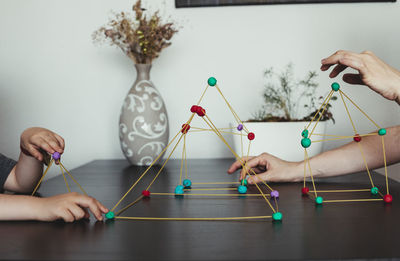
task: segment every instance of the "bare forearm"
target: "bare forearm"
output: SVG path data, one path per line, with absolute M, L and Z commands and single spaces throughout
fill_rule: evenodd
M 41 198 L 19 195 L 14 195 L 0 194 L 0 209 L 4 210 L 0 212 L 0 220 L 37 220 L 38 218 L 37 214 L 37 210 L 40 204 Z
M 310 159 L 310 163 L 314 177 L 326 177 L 353 173 L 358 171 L 365 170 L 365 161 L 369 168 L 373 169 L 381 167 L 384 165 L 382 140 L 382 136 L 363 136 L 361 142 L 352 142 L 333 150 L 327 151 L 316 156 Z M 387 129 L 387 133 L 384 137 L 385 148 L 387 164 L 392 164 L 400 161 L 400 126 L 396 126 Z
M 20 189 L 15 192 L 20 192 L 24 193 L 31 192 L 34 188 L 41 176 L 43 171 L 43 163 L 31 156 L 29 156 L 21 152 L 18 162 L 15 169 L 15 177 L 16 183 Z

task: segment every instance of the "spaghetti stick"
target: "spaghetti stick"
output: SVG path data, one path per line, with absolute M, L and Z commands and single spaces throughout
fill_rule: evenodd
M 273 217 L 271 216 L 259 216 L 239 217 L 230 217 L 210 218 L 166 218 L 146 217 L 126 217 L 116 216 L 115 219 L 135 220 L 154 221 L 221 221 L 238 220 L 242 220 L 263 219 L 268 219 Z
M 59 166 L 62 173 L 62 175 L 64 179 L 65 183 L 67 187 L 68 192 L 71 192 L 69 185 L 65 176 L 65 174 L 63 169 L 60 164 Z
M 51 166 L 54 161 L 53 158 L 48 165 L 45 171 L 40 179 L 38 183 L 34 189 L 31 195 L 34 195 L 42 182 L 47 173 Z

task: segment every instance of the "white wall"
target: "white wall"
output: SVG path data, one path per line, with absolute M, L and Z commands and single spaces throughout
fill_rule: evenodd
M 129 10 L 134 1 L 62 0 L 0 0 L 0 151 L 16 158 L 19 152 L 19 134 L 28 126 L 44 126 L 61 134 L 68 141 L 64 160 L 66 167 L 73 168 L 94 159 L 122 158 L 118 137 L 118 122 L 120 107 L 127 92 L 135 77 L 134 65 L 118 49 L 106 46 L 94 46 L 91 39 L 91 33 L 106 22 L 111 10 Z M 174 39 L 172 46 L 165 50 L 154 64 L 152 72 L 152 79 L 164 97 L 170 117 L 171 134 L 176 133 L 181 125 L 189 116 L 188 109 L 198 98 L 205 86 L 206 79 L 211 75 L 216 76 L 223 91 L 244 121 L 261 103 L 262 71 L 269 66 L 281 67 L 292 61 L 299 77 L 309 70 L 318 70 L 322 59 L 338 49 L 346 49 L 356 51 L 371 50 L 394 67 L 400 68 L 399 41 L 400 3 L 371 3 L 250 6 L 210 8 L 174 9 L 174 1 L 168 0 L 166 4 L 167 12 L 184 27 Z M 399 106 L 380 97 L 363 87 L 343 87 L 346 92 L 380 124 L 386 126 L 400 123 Z M 231 156 L 229 151 L 212 136 L 200 135 L 190 141 L 189 158 L 221 157 Z M 228 124 L 232 118 L 216 95 L 210 92 L 207 97 L 208 101 L 207 110 L 214 113 L 213 118 L 220 126 Z M 343 106 L 338 102 L 333 111 L 338 122 L 330 128 L 329 133 L 351 133 Z M 326 73 L 320 73 L 318 80 L 321 87 L 328 91 L 331 82 Z M 360 131 L 369 131 L 374 129 L 368 121 L 357 119 Z M 153 1 L 143 1 L 157 7 L 161 0 Z M 324 146 L 330 148 L 339 144 L 335 143 Z M 173 155 L 180 158 L 180 152 Z

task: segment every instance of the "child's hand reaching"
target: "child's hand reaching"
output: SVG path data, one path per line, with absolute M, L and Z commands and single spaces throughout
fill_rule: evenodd
M 89 218 L 90 216 L 88 210 L 89 208 L 97 220 L 103 220 L 102 214 L 108 213 L 108 209 L 93 197 L 87 196 L 74 192 L 66 194 L 63 194 L 46 198 L 40 198 L 40 201 L 38 203 L 36 220 L 45 221 L 54 221 L 60 219 L 64 220 L 66 222 L 71 222 L 85 218 Z
M 37 160 L 42 161 L 44 160 L 44 156 L 40 151 L 43 150 L 50 154 L 52 154 L 57 151 L 61 154 L 63 153 L 65 144 L 63 138 L 57 134 L 49 130 L 42 128 L 36 127 L 32 127 L 34 128 L 29 128 L 24 131 L 21 135 L 20 144 L 22 152 L 37 159 Z

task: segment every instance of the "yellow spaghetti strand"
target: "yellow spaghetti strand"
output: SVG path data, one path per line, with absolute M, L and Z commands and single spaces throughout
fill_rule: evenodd
M 152 185 L 158 177 L 164 168 L 166 164 L 169 160 L 176 148 L 180 142 L 184 135 L 181 135 L 181 136 L 170 153 L 168 157 L 164 162 L 162 166 L 159 170 L 155 177 L 154 178 L 151 182 L 146 189 L 147 190 L 149 190 Z
M 384 166 L 385 173 L 386 185 L 386 189 L 388 195 L 389 193 L 388 178 L 387 169 L 387 165 L 385 149 L 384 136 L 381 136 L 382 146 L 383 150 Z
M 341 91 L 339 93 L 344 105 L 346 111 L 348 115 L 350 121 L 354 131 L 355 136 L 357 133 L 357 131 L 355 127 L 354 123 L 352 119 L 349 111 L 347 106 L 345 102 Z
M 309 137 L 311 137 L 314 131 L 322 116 L 327 107 L 327 106 L 329 103 L 329 102 L 333 95 L 333 91 L 331 91 L 330 95 L 322 111 L 314 125 L 310 134 Z
M 349 137 L 351 136 L 343 138 L 331 138 L 327 139 L 315 140 L 311 141 L 314 143 L 328 141 L 332 141 L 346 139 L 353 138 L 354 136 Z
M 305 148 L 305 152 L 306 156 L 309 169 L 310 175 L 312 182 L 313 187 L 315 196 L 315 198 L 317 198 L 317 194 L 314 180 L 311 168 L 310 161 L 307 150 Z
M 186 146 L 186 134 L 184 137 L 184 146 L 185 150 L 184 148 L 185 165 L 185 178 L 188 179 L 188 174 L 187 161 Z
M 367 117 L 378 129 L 382 128 L 370 118 L 358 105 L 343 92 L 340 90 L 339 90 L 341 94 L 343 94 L 356 108 L 357 106 L 357 109 Z
M 166 218 L 146 217 L 126 217 L 116 216 L 115 219 L 130 220 L 134 220 L 155 221 L 226 221 L 233 220 L 231 221 L 238 220 L 243 220 L 262 219 L 268 219 L 273 217 L 271 216 L 259 216 L 239 217 L 230 217 L 210 218 Z
M 138 202 L 143 198 L 143 195 L 140 196 L 134 201 L 125 207 L 118 211 L 115 215 L 117 216 L 121 214 L 126 210 Z
M 367 163 L 366 158 L 363 151 L 362 146 L 361 144 L 357 142 L 359 148 L 364 162 L 367 172 L 368 175 L 371 183 L 372 188 L 373 187 L 375 187 L 375 186 L 372 179 L 369 168 Z
M 325 200 L 322 202 L 327 203 L 331 203 L 348 202 L 361 202 L 366 201 L 364 202 L 371 201 L 382 201 L 383 199 L 379 198 L 381 199 L 357 199 L 341 200 Z
M 240 182 L 195 182 L 191 184 L 196 185 L 213 185 L 228 184 L 240 184 Z
M 63 178 L 64 178 L 65 183 L 67 187 L 67 191 L 70 192 L 71 192 L 69 185 L 65 176 L 64 171 L 60 165 L 59 166 L 62 173 Z
M 60 160 L 59 163 L 61 167 L 62 165 L 62 167 L 69 176 L 80 189 L 84 195 L 87 195 L 86 191 L 83 188 L 70 173 L 61 162 Z
M 238 194 L 240 193 L 234 194 L 219 194 L 199 193 L 189 193 L 185 194 L 179 194 L 179 196 L 198 196 L 217 197 L 248 197 L 246 196 L 253 197 L 264 197 L 264 195 L 269 197 L 271 195 L 269 194 Z M 175 196 L 178 194 L 172 193 L 160 193 L 156 192 L 158 193 L 151 193 L 152 196 Z
M 197 103 L 198 106 L 200 104 L 202 100 L 205 95 L 205 94 L 207 91 L 209 86 L 207 84 L 207 86 L 203 92 L 198 102 Z M 194 116 L 194 113 L 193 114 Z
M 246 136 L 247 138 L 247 135 L 239 133 L 232 132 L 226 131 L 221 131 L 219 132 L 229 134 L 235 135 Z M 209 129 L 206 129 L 202 130 L 194 130 L 188 131 L 192 133 L 196 132 L 200 132 L 211 131 L 209 132 L 213 131 Z
M 356 192 L 366 192 L 371 190 L 369 189 L 357 189 L 355 190 L 319 190 L 316 192 L 323 193 L 339 193 Z M 313 191 L 308 191 L 311 192 L 315 192 Z
M 34 189 L 31 195 L 33 196 L 36 192 L 43 180 L 51 166 L 54 161 L 52 158 L 48 165 L 42 176 Z
M 244 166 L 241 160 L 235 152 L 229 145 L 226 141 L 218 131 L 219 130 L 215 130 L 215 132 L 220 139 L 224 142 L 231 151 L 233 154 L 241 164 L 243 168 Z M 273 211 L 275 214 L 276 210 L 274 208 L 265 196 L 263 192 L 260 188 L 257 183 L 254 183 L 254 184 L 257 188 L 261 194 L 264 198 L 267 203 Z M 205 115 L 206 117 L 210 122 L 210 123 L 205 119 L 203 117 L 203 120 L 211 127 L 209 128 L 214 128 L 210 125 L 212 124 L 214 127 L 214 125 L 207 115 Z M 266 186 L 272 191 L 272 190 L 267 184 Z M 256 175 L 252 169 L 251 169 L 255 175 Z
M 159 159 L 173 142 L 176 138 L 181 132 L 180 130 L 176 135 L 163 150 L 157 157 L 144 172 L 136 181 L 124 195 L 115 205 L 110 211 L 114 211 L 115 209 L 129 193 L 136 185 L 145 175 L 151 168 Z M 193 118 L 194 114 L 193 114 L 191 118 Z
M 304 157 L 304 178 L 303 187 L 306 187 L 306 163 L 307 161 L 306 152 L 305 150 Z
M 181 164 L 180 169 L 180 173 L 179 184 L 182 184 L 183 169 L 184 165 L 184 157 L 185 145 L 184 143 L 182 150 Z M 183 135 L 186 136 L 186 134 Z
M 325 99 L 318 110 L 315 114 L 312 119 L 309 123 L 305 129 L 308 129 L 311 125 L 314 120 L 321 110 L 324 105 L 327 101 L 328 97 L 330 97 L 332 95 L 333 91 L 332 89 L 329 94 L 325 97 Z
M 227 191 L 232 190 L 237 190 L 237 188 L 197 188 L 195 189 L 184 189 L 184 191 L 213 191 L 218 190 L 216 191 L 221 190 Z

